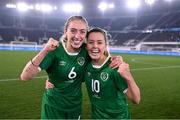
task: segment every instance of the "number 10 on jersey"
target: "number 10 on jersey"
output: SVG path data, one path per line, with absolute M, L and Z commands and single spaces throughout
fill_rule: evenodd
M 92 92 L 94 92 L 99 93 L 100 91 L 100 84 L 98 80 L 93 80 L 92 78 L 91 88 L 92 86 Z

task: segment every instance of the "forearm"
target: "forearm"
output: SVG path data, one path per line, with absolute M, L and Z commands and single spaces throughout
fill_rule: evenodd
M 127 82 L 128 86 L 128 90 L 126 94 L 127 94 L 128 98 L 134 103 L 139 104 L 140 100 L 140 92 L 139 88 L 135 82 L 132 76 L 130 75 L 128 78 Z
M 21 74 L 21 80 L 26 81 L 31 79 L 38 74 L 40 70 L 38 69 L 39 65 L 42 61 L 48 52 L 46 51 L 48 50 L 42 49 L 34 58 L 27 63 Z
M 128 89 L 126 93 L 127 97 L 135 103 L 138 104 L 140 101 L 140 92 L 139 88 L 135 82 L 135 81 L 130 71 L 129 64 L 128 64 L 124 62 L 119 66 L 118 72 L 119 70 L 120 75 L 125 79 L 128 85 Z
M 29 61 L 24 68 L 22 72 L 20 78 L 21 76 L 21 80 L 26 81 L 31 79 L 39 73 L 38 67 L 37 67 L 33 65 L 32 65 L 31 61 Z
M 32 60 L 33 61 L 31 61 L 34 66 L 39 66 L 42 61 L 47 54 L 48 53 L 48 49 L 47 51 L 44 47 Z

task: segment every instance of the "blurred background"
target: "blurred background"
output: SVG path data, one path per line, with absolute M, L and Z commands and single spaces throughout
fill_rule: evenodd
M 54 37 L 55 39 L 59 39 L 63 32 L 64 23 L 67 18 L 73 15 L 81 15 L 87 18 L 90 27 L 101 27 L 105 29 L 109 32 L 109 39 L 110 46 L 120 48 L 126 50 L 156 51 L 166 51 L 179 52 L 180 33 L 180 0 L 110 0 L 112 1 L 106 0 L 59 0 L 61 1 L 53 0 L 1 0 L 0 5 L 0 43 L 4 44 L 6 43 L 19 44 L 18 40 L 25 43 L 22 44 L 34 44 L 41 45 L 47 41 L 49 37 Z M 33 43 L 26 43 L 31 42 Z

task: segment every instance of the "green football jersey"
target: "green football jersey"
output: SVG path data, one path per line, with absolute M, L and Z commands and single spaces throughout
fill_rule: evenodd
M 44 102 L 49 105 L 60 110 L 67 111 L 69 111 L 81 108 L 82 98 L 81 88 L 81 84 L 83 80 L 84 71 L 86 68 L 89 61 L 89 59 L 87 51 L 85 48 L 85 44 L 82 45 L 80 52 L 75 54 L 69 53 L 68 52 L 64 46 L 65 46 L 63 41 L 57 49 L 53 51 L 48 53 L 41 63 L 39 68 L 46 70 L 47 73 L 49 78 L 49 81 L 54 84 L 55 87 L 51 89 L 46 90 L 46 91 L 43 97 L 43 102 Z
M 97 67 L 98 66 L 93 66 L 90 62 L 87 66 L 87 70 L 85 74 L 85 81 L 87 88 L 87 89 L 91 103 L 91 109 L 92 115 L 90 116 L 94 119 L 117 119 L 121 118 L 124 119 L 128 119 L 130 118 L 128 109 L 128 105 L 126 99 L 125 93 L 123 93 L 127 90 L 128 86 L 125 80 L 120 75 L 117 70 L 118 69 L 112 69 L 109 67 L 110 61 L 109 56 L 101 66 Z

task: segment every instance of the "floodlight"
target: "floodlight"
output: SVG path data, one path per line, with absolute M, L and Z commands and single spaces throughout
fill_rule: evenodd
M 73 3 L 69 4 L 65 4 L 63 5 L 63 9 L 65 12 L 74 13 L 78 13 L 82 11 L 83 7 L 80 3 Z
M 6 4 L 7 9 L 8 8 L 16 8 L 20 11 L 26 11 L 30 9 L 34 9 L 34 6 L 33 5 L 29 5 L 23 2 L 19 2 L 21 3 L 13 4 L 12 3 Z
M 51 5 L 47 4 L 42 4 L 41 7 L 41 11 L 46 12 L 51 12 L 53 8 L 52 7 Z
M 6 4 L 6 7 L 9 8 L 15 8 L 18 7 L 14 4 Z
M 54 9 L 53 8 L 51 5 L 47 4 L 43 3 L 45 4 L 37 4 L 35 5 L 35 9 L 43 12 L 50 12 Z
M 98 6 L 98 7 L 101 11 L 105 11 L 108 7 L 107 3 L 103 2 L 101 2 Z
M 155 0 L 145 0 L 145 4 L 146 3 L 150 5 L 154 4 Z
M 57 6 L 54 6 L 54 10 L 57 10 Z
M 107 6 L 110 8 L 114 8 L 114 4 L 112 3 Z
M 132 9 L 137 9 L 140 5 L 141 4 L 140 0 L 128 0 L 127 2 L 127 6 Z
M 30 8 L 29 7 L 26 3 L 21 2 L 23 3 L 18 3 L 17 5 L 17 9 L 20 11 L 26 11 Z

